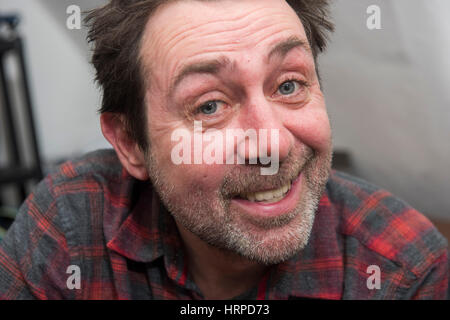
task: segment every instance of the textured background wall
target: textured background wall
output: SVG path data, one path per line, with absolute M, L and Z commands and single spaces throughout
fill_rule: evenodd
M 352 154 L 355 167 L 359 175 L 397 194 L 431 217 L 450 219 L 450 91 L 446 88 L 450 82 L 450 22 L 448 18 L 450 2 L 446 0 L 334 0 L 333 11 L 336 28 L 329 50 L 320 60 L 327 104 L 332 122 L 336 147 L 347 149 Z M 65 27 L 67 6 L 77 3 L 84 11 L 105 1 L 71 0 L 0 0 L 0 11 L 5 12 L 18 11 L 24 19 L 20 29 L 25 38 L 40 141 L 44 157 L 48 161 L 77 154 L 108 145 L 101 134 L 96 111 L 100 101 L 100 94 L 93 82 L 93 69 L 88 65 L 89 53 L 85 40 L 86 30 L 69 30 Z M 382 30 L 369 31 L 366 26 L 366 9 L 371 3 L 381 7 Z M 0 138 L 0 160 L 2 152 L 2 143 Z

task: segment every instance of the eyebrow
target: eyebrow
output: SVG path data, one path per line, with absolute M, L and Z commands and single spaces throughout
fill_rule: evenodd
M 281 42 L 276 45 L 270 52 L 268 56 L 268 60 L 270 61 L 274 56 L 278 56 L 282 58 L 283 58 L 292 50 L 296 48 L 302 48 L 309 52 L 311 51 L 308 44 L 304 41 L 295 36 L 292 36 Z
M 170 88 L 169 92 L 173 92 L 182 80 L 187 77 L 191 75 L 198 74 L 210 74 L 214 75 L 219 73 L 223 69 L 232 65 L 233 64 L 228 57 L 224 56 L 217 57 L 218 58 L 200 62 L 190 64 L 186 66 L 179 72 Z M 307 43 L 297 37 L 293 36 L 286 39 L 280 42 L 271 49 L 267 57 L 267 63 L 275 56 L 282 58 L 286 56 L 290 51 L 296 48 L 302 48 L 307 51 L 311 51 Z
M 175 78 L 175 80 L 171 86 L 170 92 L 173 92 L 182 80 L 187 77 L 194 74 L 217 74 L 223 69 L 232 64 L 231 63 L 230 59 L 224 56 L 218 58 L 200 62 L 187 65 L 181 71 Z

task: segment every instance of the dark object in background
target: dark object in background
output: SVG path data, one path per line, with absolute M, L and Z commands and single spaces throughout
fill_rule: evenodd
M 352 158 L 350 153 L 347 151 L 338 149 L 333 151 L 333 155 L 332 168 L 336 170 L 342 171 L 351 174 L 355 174 L 355 169 L 352 162 Z
M 17 33 L 16 28 L 19 23 L 19 18 L 14 15 L 0 15 L 0 96 L 3 108 L 1 116 L 5 118 L 5 128 L 1 131 L 7 135 L 6 144 L 8 158 L 6 166 L 0 168 L 0 190 L 6 186 L 13 186 L 18 190 L 20 203 L 24 201 L 28 193 L 26 189 L 26 183 L 32 180 L 38 181 L 43 178 L 40 156 L 33 115 L 32 106 L 27 75 L 22 39 Z M 25 124 L 29 133 L 28 143 L 20 149 L 20 136 L 17 131 L 19 120 L 14 117 L 14 112 L 12 112 L 20 106 L 13 105 L 12 96 L 12 92 L 6 73 L 6 58 L 9 54 L 17 58 L 21 81 L 21 93 L 23 97 L 24 117 Z M 28 150 L 31 155 L 33 163 L 27 166 L 25 165 L 23 155 L 20 150 Z M 2 199 L 0 199 L 0 209 L 2 205 Z
M 2 240 L 12 223 L 13 223 L 17 213 L 17 210 L 13 208 L 4 207 L 0 207 L 0 241 Z

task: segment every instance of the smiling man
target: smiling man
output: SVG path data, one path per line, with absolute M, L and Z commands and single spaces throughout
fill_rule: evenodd
M 91 26 L 89 36 L 94 45 L 93 64 L 104 93 L 101 114 L 102 132 L 115 150 L 101 150 L 62 165 L 58 172 L 49 175 L 26 201 L 0 248 L 0 298 L 169 299 L 227 299 L 231 298 L 268 299 L 310 298 L 341 299 L 444 299 L 447 288 L 447 243 L 425 217 L 387 192 L 355 178 L 331 170 L 332 147 L 330 125 L 317 70 L 316 57 L 325 47 L 326 32 L 333 30 L 327 15 L 327 1 L 241 0 L 177 0 L 113 0 L 104 7 L 93 11 L 88 18 Z M 69 289 L 68 281 L 77 281 L 65 272 L 69 266 L 79 266 L 79 289 Z M 183 132 L 191 138 L 181 141 L 177 132 Z M 204 161 L 204 151 L 217 161 Z M 262 174 L 269 166 L 277 169 L 269 174 Z M 185 160 L 174 162 L 174 154 Z

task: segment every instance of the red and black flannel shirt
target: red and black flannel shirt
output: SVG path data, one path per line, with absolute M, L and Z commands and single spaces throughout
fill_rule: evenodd
M 58 171 L 48 176 L 40 183 L 22 206 L 16 220 L 0 245 L 0 299 L 203 299 L 202 294 L 190 276 L 178 231 L 171 216 L 160 203 L 149 182 L 141 182 L 134 179 L 124 170 L 113 150 L 99 150 L 77 160 L 63 164 Z M 259 299 L 319 298 L 328 299 L 446 299 L 448 281 L 447 242 L 424 216 L 390 194 L 363 181 L 338 172 L 333 172 L 320 203 L 309 242 L 306 248 L 286 262 L 273 266 L 253 289 L 235 298 Z M 68 285 L 68 267 L 74 265 L 80 268 L 80 290 Z M 373 272 L 368 266 L 380 267 L 380 288 L 371 286 Z

